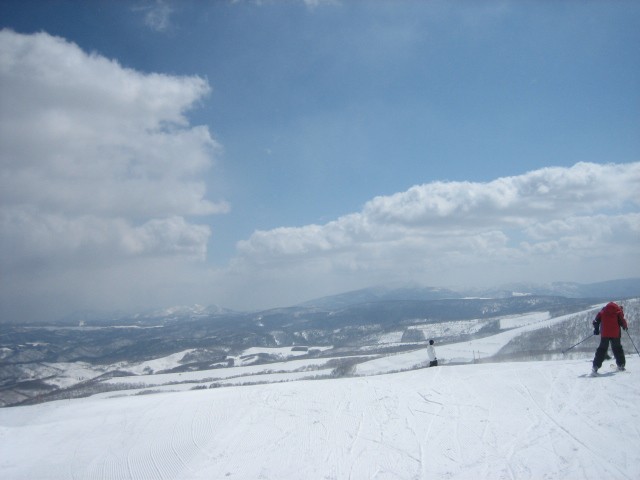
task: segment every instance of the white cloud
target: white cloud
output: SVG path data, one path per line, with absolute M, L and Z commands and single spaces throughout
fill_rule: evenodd
M 413 187 L 406 191 L 389 196 L 377 197 L 368 202 L 361 212 L 345 216 L 321 226 L 313 225 L 297 228 L 284 228 L 255 232 L 250 239 L 239 243 L 239 249 L 245 256 L 263 259 L 268 256 L 289 256 L 359 247 L 367 243 L 394 243 L 403 239 L 418 237 L 432 244 L 445 236 L 450 243 L 457 239 L 490 231 L 516 228 L 532 236 L 557 236 L 562 230 L 551 229 L 550 221 L 588 214 L 606 209 L 619 209 L 629 206 L 636 208 L 640 201 L 636 193 L 640 180 L 640 163 L 617 165 L 604 165 L 580 163 L 571 168 L 547 168 L 515 177 L 502 178 L 486 183 L 454 182 L 437 182 Z
M 534 219 L 538 221 L 542 219 L 562 217 L 566 215 L 593 212 L 605 208 L 616 208 L 628 203 L 638 205 L 639 201 L 635 191 L 624 189 L 625 185 L 636 186 L 640 180 L 640 164 L 608 165 L 579 163 L 571 168 L 546 168 L 515 177 L 501 178 L 488 183 L 451 182 L 447 183 L 440 182 L 417 186 L 392 196 L 373 199 L 365 206 L 364 215 L 378 223 L 394 223 L 411 226 L 454 223 L 459 224 L 464 220 L 466 227 L 475 223 L 485 224 L 489 222 L 502 225 L 527 223 Z
M 20 274 L 24 268 L 58 268 L 62 266 L 125 264 L 135 258 L 163 258 L 204 259 L 211 231 L 207 225 L 191 224 L 189 218 L 228 212 L 227 203 L 208 200 L 203 175 L 210 170 L 220 147 L 204 126 L 191 126 L 186 114 L 211 91 L 203 78 L 140 73 L 96 54 L 87 54 L 74 44 L 45 33 L 25 35 L 3 29 L 0 33 L 0 91 L 2 98 L 0 121 L 0 263 L 4 274 Z
M 206 243 L 210 234 L 209 227 L 201 225 L 190 225 L 181 217 L 150 220 L 138 226 L 133 225 L 123 218 L 107 218 L 88 215 L 76 217 L 40 212 L 30 208 L 17 208 L 0 209 L 0 226 L 4 247 L 0 253 L 0 262 L 11 270 L 21 268 L 24 263 L 36 262 L 40 264 L 60 267 L 88 265 L 103 263 L 123 262 L 135 257 L 181 256 L 195 259 L 203 259 L 206 255 Z
M 459 182 L 436 182 L 412 187 L 405 192 L 375 198 L 365 204 L 361 212 L 348 215 L 323 225 L 312 225 L 255 232 L 249 239 L 238 243 L 237 268 L 251 268 L 277 272 L 280 277 L 286 269 L 299 278 L 315 279 L 319 276 L 350 276 L 354 285 L 394 279 L 416 280 L 438 285 L 484 285 L 515 280 L 597 280 L 637 275 L 640 264 L 640 216 L 637 212 L 640 204 L 640 163 L 622 164 L 579 163 L 570 168 L 546 168 L 512 177 L 501 178 L 485 183 Z M 592 272 L 590 278 L 579 278 L 586 271 Z M 612 267 L 607 271 L 599 270 L 608 262 Z

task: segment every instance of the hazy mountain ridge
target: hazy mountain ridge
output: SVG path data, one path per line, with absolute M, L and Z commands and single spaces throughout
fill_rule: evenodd
M 555 296 L 573 298 L 628 298 L 640 296 L 640 278 L 630 278 L 584 284 L 573 282 L 555 282 L 547 284 L 529 283 L 522 282 L 503 285 L 495 288 L 479 289 L 463 289 L 457 290 L 445 288 L 418 286 L 372 287 L 320 298 L 301 303 L 300 306 L 312 306 L 328 308 L 338 308 L 363 303 L 393 300 L 433 300 L 479 298 L 493 299 L 524 295 Z
M 379 286 L 350 291 L 306 301 L 295 305 L 252 312 L 231 310 L 219 305 L 183 305 L 133 312 L 115 311 L 111 312 L 79 311 L 58 319 L 44 319 L 36 325 L 97 326 L 156 326 L 177 321 L 184 321 L 217 318 L 245 318 L 249 316 L 272 316 L 277 313 L 298 312 L 322 312 L 339 310 L 356 305 L 385 302 L 475 299 L 502 299 L 520 296 L 554 296 L 572 298 L 589 298 L 603 300 L 614 298 L 620 299 L 640 296 L 640 278 L 629 278 L 586 284 L 571 282 L 555 282 L 547 284 L 526 283 L 522 282 L 504 285 L 496 288 L 476 289 L 456 289 L 437 287 L 412 285 L 406 286 Z M 20 318 L 2 320 L 6 324 L 20 324 Z
M 515 292 L 520 292 L 538 295 L 554 295 L 572 298 L 630 298 L 640 295 L 640 278 L 628 278 L 587 284 L 571 282 L 555 282 L 548 284 L 540 284 L 516 283 L 504 286 L 500 289 L 494 292 L 494 296 L 505 295 L 509 295 Z
M 250 348 L 259 347 L 273 349 L 286 347 L 303 349 L 307 358 L 333 358 L 337 356 L 369 354 L 384 355 L 423 347 L 426 338 L 435 338 L 439 345 L 492 335 L 510 328 L 503 319 L 544 311 L 551 318 L 578 312 L 589 312 L 552 328 L 528 333 L 514 340 L 496 355 L 504 357 L 542 356 L 557 353 L 589 334 L 591 318 L 597 305 L 623 296 L 605 295 L 586 298 L 525 294 L 521 291 L 514 295 L 491 298 L 452 298 L 451 290 L 412 288 L 380 288 L 347 293 L 296 306 L 251 313 L 230 312 L 218 307 L 177 307 L 111 320 L 104 318 L 96 323 L 82 320 L 75 324 L 47 325 L 7 325 L 0 340 L 0 403 L 5 405 L 48 394 L 117 370 L 123 365 L 145 362 L 186 351 L 191 352 L 169 368 L 173 371 L 193 371 L 237 366 L 238 362 L 269 363 L 282 360 L 281 356 L 262 352 L 243 357 Z M 633 291 L 636 279 L 583 286 L 585 292 L 598 288 L 605 293 Z M 627 315 L 631 323 L 630 331 L 639 333 L 638 301 L 625 301 Z M 69 365 L 83 363 L 91 366 L 83 373 L 68 375 Z M 562 284 L 562 288 L 576 290 L 575 286 Z

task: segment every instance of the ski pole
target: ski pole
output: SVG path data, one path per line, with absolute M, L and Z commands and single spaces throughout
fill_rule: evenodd
M 579 342 L 564 350 L 562 352 L 564 355 L 568 350 L 572 349 L 580 344 L 584 342 L 593 336 L 594 335 L 589 335 L 589 336 L 585 338 Z
M 632 339 L 632 338 L 629 333 L 627 329 L 626 331 L 627 333 L 631 342 L 639 356 L 640 356 L 640 352 L 638 352 L 638 349 Z

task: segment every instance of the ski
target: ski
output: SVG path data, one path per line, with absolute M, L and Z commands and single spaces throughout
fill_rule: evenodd
M 611 371 L 606 373 L 602 374 L 599 372 L 592 369 L 592 370 L 589 374 L 589 376 L 594 377 L 598 377 L 602 375 L 606 376 L 610 375 L 614 373 L 629 373 L 629 372 L 625 367 L 623 370 L 619 370 L 617 365 L 615 364 L 610 364 L 609 366 Z
M 619 370 L 617 365 L 615 364 L 610 364 L 610 367 L 613 371 L 623 373 L 629 373 L 625 366 L 623 370 Z

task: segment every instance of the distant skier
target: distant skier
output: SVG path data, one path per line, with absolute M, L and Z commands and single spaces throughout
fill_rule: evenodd
M 434 347 L 433 348 L 434 341 L 435 340 L 431 339 L 427 348 L 427 352 L 430 363 L 429 362 L 429 367 L 433 367 L 438 365 L 438 363 Z
M 597 375 L 598 370 L 601 366 L 606 355 L 610 342 L 618 370 L 625 370 L 625 357 L 621 342 L 621 328 L 627 331 L 628 327 L 622 307 L 613 302 L 609 302 L 598 314 L 592 323 L 594 328 L 594 335 L 601 334 L 601 341 L 595 353 L 593 364 L 592 375 Z

